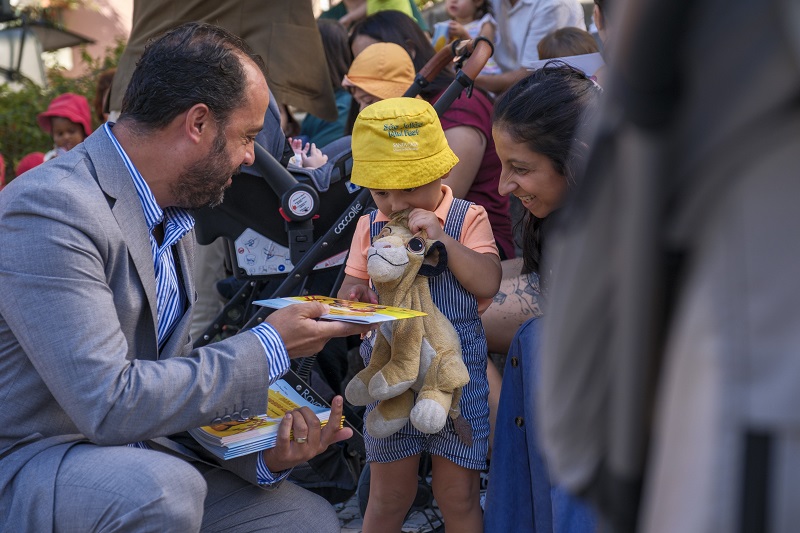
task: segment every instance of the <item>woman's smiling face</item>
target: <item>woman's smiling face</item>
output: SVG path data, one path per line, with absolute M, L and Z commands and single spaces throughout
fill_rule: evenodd
M 501 124 L 493 127 L 493 137 L 497 153 L 502 165 L 502 169 L 498 189 L 501 195 L 513 194 L 519 198 L 525 208 L 538 218 L 544 218 L 562 206 L 567 192 L 567 180 L 563 175 L 556 171 L 550 158 L 540 153 L 532 151 L 526 143 L 515 140 L 505 127 Z

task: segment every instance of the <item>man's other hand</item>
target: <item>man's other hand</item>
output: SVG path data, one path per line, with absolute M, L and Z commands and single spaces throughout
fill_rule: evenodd
M 322 429 L 319 419 L 309 408 L 304 407 L 289 413 L 281 422 L 278 430 L 276 446 L 262 452 L 265 465 L 274 473 L 281 472 L 305 462 L 327 449 L 329 445 L 350 438 L 353 434 L 352 429 L 345 427 L 339 430 L 339 422 L 342 416 L 343 408 L 343 400 L 341 396 L 336 396 L 333 400 L 328 424 Z

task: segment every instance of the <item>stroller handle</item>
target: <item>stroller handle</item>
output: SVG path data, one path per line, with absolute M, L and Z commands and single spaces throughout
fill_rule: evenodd
M 416 76 L 413 85 L 404 93 L 404 97 L 415 97 L 449 64 L 457 59 L 467 58 L 460 70 L 468 76 L 471 83 L 480 72 L 488 60 L 493 55 L 494 47 L 488 39 L 480 37 L 473 40 L 466 40 L 456 41 L 438 51 L 420 70 Z
M 317 191 L 312 186 L 300 182 L 265 149 L 259 143 L 254 143 L 254 152 L 255 158 L 253 166 L 265 180 L 280 199 L 281 207 L 281 214 L 287 221 L 296 222 L 306 221 L 312 218 L 317 214 L 319 207 L 319 197 Z

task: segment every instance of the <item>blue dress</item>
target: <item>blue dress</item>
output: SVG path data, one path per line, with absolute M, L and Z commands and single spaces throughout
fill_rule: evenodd
M 590 508 L 561 488 L 552 485 L 540 450 L 536 432 L 535 407 L 536 385 L 538 381 L 538 350 L 541 328 L 540 319 L 532 318 L 522 325 L 513 339 L 505 365 L 492 450 L 484 516 L 484 529 L 486 533 L 526 532 L 537 533 L 588 533 L 596 530 L 596 521 Z

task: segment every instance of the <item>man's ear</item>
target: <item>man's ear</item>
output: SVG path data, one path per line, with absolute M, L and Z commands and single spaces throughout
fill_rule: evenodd
M 185 118 L 185 130 L 187 135 L 194 143 L 199 144 L 203 138 L 213 137 L 215 136 L 211 131 L 216 122 L 213 117 L 211 112 L 207 105 L 202 103 L 194 104 L 186 113 Z
M 435 277 L 441 274 L 447 267 L 447 253 L 446 248 L 442 242 L 438 241 L 433 241 L 427 251 L 425 259 L 419 270 L 418 275 L 429 277 Z

